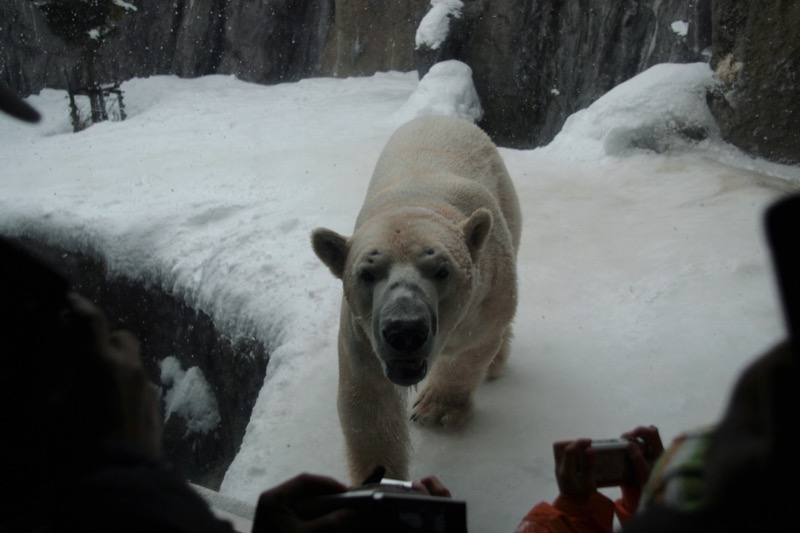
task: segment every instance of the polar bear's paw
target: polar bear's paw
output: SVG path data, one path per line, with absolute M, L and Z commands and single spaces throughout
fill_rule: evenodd
M 444 394 L 429 387 L 420 392 L 412 408 L 410 419 L 423 426 L 435 426 L 443 428 L 455 428 L 461 426 L 470 416 L 472 409 L 471 395 L 465 393 L 454 396 Z

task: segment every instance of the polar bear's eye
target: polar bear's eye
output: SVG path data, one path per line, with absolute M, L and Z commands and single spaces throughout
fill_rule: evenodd
M 371 283 L 375 281 L 375 277 L 373 273 L 366 269 L 362 269 L 359 273 L 359 276 L 360 280 L 366 283 Z
M 437 270 L 434 276 L 436 280 L 444 280 L 448 278 L 450 272 L 447 263 L 442 263 Z

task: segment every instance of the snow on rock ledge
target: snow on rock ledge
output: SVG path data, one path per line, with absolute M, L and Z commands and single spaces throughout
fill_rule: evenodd
M 556 147 L 569 144 L 578 158 L 595 158 L 607 155 L 617 155 L 630 150 L 642 149 L 661 152 L 707 138 L 718 139 L 720 133 L 706 101 L 706 93 L 718 83 L 708 65 L 704 63 L 688 64 L 660 64 L 619 85 L 601 97 L 588 108 L 575 113 L 568 118 L 563 128 L 550 145 Z
M 462 9 L 464 5 L 460 0 L 431 0 L 431 8 L 423 18 L 418 27 L 415 37 L 416 48 L 426 47 L 432 50 L 437 50 L 447 38 L 449 33 L 451 18 L 460 18 Z
M 170 356 L 161 361 L 160 365 L 161 373 L 161 383 L 168 389 L 164 398 L 165 407 L 164 422 L 168 422 L 172 415 L 177 415 L 185 420 L 187 433 L 194 433 L 207 434 L 218 426 L 221 420 L 217 401 L 212 390 L 201 369 L 196 366 L 183 371 L 180 362 L 177 358 Z
M 455 59 L 434 64 L 420 81 L 416 90 L 396 114 L 398 122 L 406 122 L 416 117 L 430 115 L 439 115 L 452 116 L 473 122 L 479 121 L 484 113 L 472 79 L 472 69 L 467 65 Z

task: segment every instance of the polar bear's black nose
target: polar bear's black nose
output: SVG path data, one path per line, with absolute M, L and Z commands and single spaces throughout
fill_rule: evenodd
M 429 329 L 425 320 L 419 319 L 404 319 L 400 320 L 394 320 L 390 322 L 383 328 L 382 333 L 385 341 L 395 350 L 399 352 L 415 352 L 425 345 L 428 339 Z

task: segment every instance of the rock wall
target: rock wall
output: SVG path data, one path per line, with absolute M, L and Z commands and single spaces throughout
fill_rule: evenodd
M 758 2 L 743 0 L 715 0 L 714 5 L 714 56 L 712 64 L 719 79 L 723 81 L 724 89 L 710 98 L 711 109 L 718 121 L 723 137 L 749 153 L 780 162 L 796 164 L 800 163 L 800 41 L 796 37 L 800 21 L 800 3 L 795 0 L 762 0 Z
M 711 44 L 709 0 L 690 2 L 683 0 L 627 0 L 604 2 L 585 0 L 572 1 L 538 0 L 523 2 L 516 0 L 466 0 L 461 20 L 455 20 L 448 40 L 438 51 L 423 50 L 418 53 L 418 67 L 422 71 L 436 60 L 458 59 L 472 66 L 475 84 L 485 111 L 482 127 L 501 145 L 522 148 L 546 144 L 556 135 L 569 115 L 587 106 L 615 86 L 657 63 L 703 61 L 703 51 Z M 683 25 L 673 28 L 673 23 L 687 23 L 687 32 L 682 34 Z
M 80 59 L 78 51 L 67 51 L 65 45 L 58 39 L 49 33 L 43 19 L 31 2 L 24 0 L 0 1 L 0 80 L 23 96 L 38 92 L 45 87 L 64 88 L 69 69 Z
M 119 20 L 120 35 L 104 44 L 98 69 L 103 82 L 164 74 L 193 77 L 216 73 L 232 74 L 244 80 L 260 83 L 275 83 L 315 76 L 359 76 L 387 70 L 413 71 L 414 31 L 429 5 L 428 0 L 394 0 L 390 2 L 358 0 L 214 0 L 131 0 L 138 10 Z M 69 70 L 79 59 L 79 50 L 67 47 L 50 34 L 37 8 L 28 0 L 4 0 L 0 5 L 0 79 L 23 94 L 37 93 L 42 87 L 67 88 Z
M 451 35 L 439 49 L 415 51 L 415 30 L 430 7 L 430 0 L 173 0 L 132 0 L 139 10 L 121 21 L 121 35 L 104 48 L 100 70 L 106 81 L 158 74 L 175 74 L 186 78 L 220 72 L 258 83 L 274 83 L 316 76 L 360 76 L 388 70 L 425 72 L 436 61 L 456 58 L 470 65 L 485 114 L 481 126 L 502 146 L 529 148 L 545 144 L 553 138 L 569 115 L 589 105 L 611 88 L 657 63 L 709 61 L 713 42 L 714 65 L 728 74 L 728 90 L 711 100 L 725 138 L 749 152 L 785 162 L 800 162 L 797 132 L 798 43 L 794 37 L 800 4 L 794 0 L 602 0 L 464 0 L 461 18 L 451 20 Z M 0 4 L 0 79 L 24 95 L 46 87 L 65 87 L 69 72 L 79 55 L 52 38 L 30 0 L 6 0 Z
M 325 47 L 321 56 L 319 70 L 320 74 L 341 77 L 371 75 L 379 71 L 409 71 L 414 69 L 413 55 L 415 30 L 430 6 L 429 0 L 334 0 L 330 14 L 331 28 L 325 40 Z

